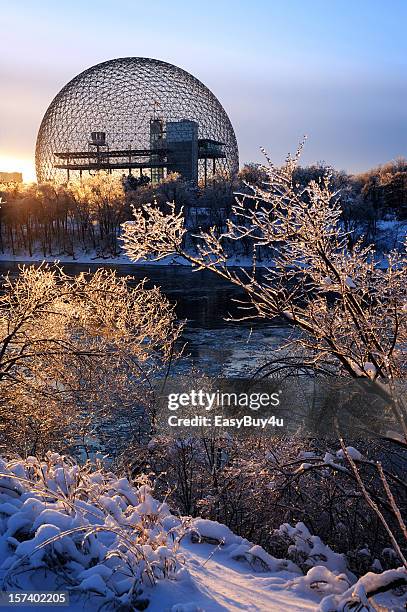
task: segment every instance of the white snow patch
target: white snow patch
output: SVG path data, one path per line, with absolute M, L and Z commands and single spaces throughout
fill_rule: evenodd
M 363 457 L 361 453 L 355 448 L 351 446 L 347 446 L 346 450 L 351 459 L 355 461 L 361 461 Z M 346 457 L 345 452 L 342 450 L 344 449 L 340 449 L 336 452 L 336 456 L 341 459 L 345 459 Z

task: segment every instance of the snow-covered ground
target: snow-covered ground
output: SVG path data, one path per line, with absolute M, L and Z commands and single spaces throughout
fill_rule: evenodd
M 158 266 L 186 266 L 190 267 L 191 263 L 181 256 L 170 255 L 159 260 L 141 259 L 136 262 L 131 261 L 127 255 L 123 253 L 115 257 L 103 257 L 99 256 L 94 252 L 86 252 L 77 250 L 74 257 L 65 255 L 53 255 L 44 257 L 43 253 L 39 252 L 35 252 L 31 257 L 26 253 L 19 253 L 14 255 L 10 252 L 0 253 L 0 261 L 8 262 L 35 263 L 45 261 L 49 263 L 57 262 L 64 263 L 93 264 L 103 265 L 105 264 L 147 266 L 145 265 Z M 251 257 L 237 256 L 231 256 L 227 263 L 232 267 L 251 267 L 252 261 Z M 270 261 L 256 261 L 256 267 L 269 267 L 273 263 Z
M 317 610 L 320 597 L 309 591 L 297 592 L 286 586 L 297 576 L 287 571 L 271 572 L 255 572 L 240 562 L 230 559 L 226 550 L 219 550 L 211 557 L 214 547 L 207 544 L 193 544 L 186 542 L 182 548 L 191 578 L 188 585 L 182 584 L 159 584 L 155 589 L 149 609 L 153 612 L 162 612 L 168 608 L 172 612 L 196 612 L 200 610 L 210 612 L 241 611 L 272 612 L 301 612 Z M 168 607 L 163 607 L 164 600 Z
M 102 265 L 107 264 L 114 264 L 118 265 L 122 264 L 143 265 L 190 265 L 186 260 L 180 257 L 169 256 L 159 261 L 145 260 L 141 260 L 136 263 L 131 261 L 126 254 L 122 253 L 116 257 L 103 257 L 97 256 L 96 252 L 87 252 L 78 250 L 74 257 L 66 255 L 49 255 L 45 257 L 42 252 L 35 252 L 31 257 L 26 253 L 19 253 L 14 255 L 10 252 L 0 253 L 0 261 L 11 262 L 33 263 L 45 261 L 51 263 L 57 261 L 61 263 L 96 264 Z
M 366 594 L 393 582 L 407 582 L 407 572 L 402 569 L 364 576 L 358 582 L 347 568 L 345 557 L 329 549 L 301 523 L 294 526 L 284 525 L 280 528 L 302 552 L 308 551 L 308 566 L 304 572 L 293 561 L 275 558 L 263 549 L 232 533 L 226 526 L 207 520 L 173 516 L 166 504 L 153 499 L 148 481 L 142 480 L 135 486 L 109 472 L 89 465 L 82 467 L 57 454 L 50 453 L 41 463 L 36 458 L 0 460 L 0 587 L 8 592 L 31 591 L 64 591 L 70 594 L 70 612 L 105 610 L 147 610 L 153 612 L 210 612 L 233 611 L 282 612 L 316 610 L 327 612 L 344 611 L 351 601 L 365 604 L 364 611 L 374 610 Z M 378 594 L 377 601 L 383 610 L 401 611 L 407 600 L 399 589 Z

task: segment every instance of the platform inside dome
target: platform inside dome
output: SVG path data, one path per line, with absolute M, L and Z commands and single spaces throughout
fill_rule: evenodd
M 224 149 L 225 143 L 209 138 L 198 138 L 198 124 L 192 121 L 166 122 L 160 119 L 151 119 L 150 124 L 150 148 L 144 149 L 110 149 L 108 140 L 105 132 L 91 132 L 90 138 L 87 144 L 87 150 L 53 152 L 57 161 L 53 168 L 65 170 L 68 182 L 74 173 L 79 173 L 80 179 L 84 172 L 89 172 L 103 170 L 109 173 L 119 170 L 125 171 L 131 176 L 135 170 L 141 180 L 144 177 L 153 183 L 159 182 L 168 174 L 177 173 L 186 180 L 196 183 L 198 179 L 198 165 L 202 160 L 203 170 L 203 180 L 205 187 L 209 178 L 215 177 L 218 170 L 216 160 L 227 158 Z

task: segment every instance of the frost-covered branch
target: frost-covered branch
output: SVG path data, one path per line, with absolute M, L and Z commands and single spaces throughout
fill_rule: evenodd
M 151 402 L 148 398 L 152 392 L 150 378 L 157 369 L 164 368 L 172 358 L 175 341 L 182 327 L 175 322 L 174 309 L 156 287 L 147 288 L 143 280 L 131 288 L 126 277 L 117 277 L 114 271 L 99 269 L 93 274 L 81 274 L 75 277 L 68 277 L 61 268 L 44 264 L 39 267 L 22 267 L 17 278 L 4 277 L 0 300 L 0 444 L 7 440 L 12 448 L 34 452 L 51 432 L 63 443 L 69 443 L 63 432 L 67 429 L 78 434 L 78 429 L 90 430 L 88 420 L 95 411 L 106 417 L 105 423 L 118 417 L 118 412 L 134 411 Z
M 183 256 L 197 269 L 208 269 L 241 288 L 249 299 L 252 309 L 249 315 L 243 313 L 243 319 L 255 316 L 265 319 L 280 317 L 300 332 L 296 343 L 314 360 L 315 367 L 324 366 L 328 360 L 333 360 L 337 373 L 372 382 L 378 394 L 385 398 L 402 427 L 407 441 L 406 407 L 400 398 L 396 399 L 393 386 L 406 375 L 407 363 L 404 347 L 407 340 L 407 296 L 406 253 L 390 252 L 384 264 L 375 260 L 374 250 L 357 241 L 353 248 L 349 248 L 349 237 L 342 225 L 338 194 L 332 191 L 329 172 L 319 181 L 311 180 L 305 187 L 295 182 L 295 172 L 301 152 L 301 146 L 294 157 L 289 157 L 280 169 L 270 163 L 263 168 L 266 178 L 264 185 L 252 187 L 252 193 L 239 196 L 222 235 L 213 228 L 200 234 L 195 254 L 183 247 L 185 228 L 182 213 L 176 214 L 174 203 L 166 215 L 152 205 L 134 212 L 135 222 L 124 224 L 124 248 L 133 261 L 149 255 L 158 259 L 171 253 Z M 228 265 L 227 243 L 249 240 L 252 246 L 252 265 L 250 269 L 233 270 Z M 259 272 L 257 264 L 259 250 L 266 246 L 273 255 L 273 260 L 266 272 Z

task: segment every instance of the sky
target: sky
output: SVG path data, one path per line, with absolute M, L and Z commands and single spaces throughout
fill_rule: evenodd
M 0 171 L 23 171 L 25 180 L 34 180 L 34 153 L 36 136 L 42 117 L 51 101 L 66 82 L 85 69 L 97 63 L 118 57 L 137 56 L 157 58 L 177 65 L 194 75 L 213 91 L 229 115 L 237 136 L 241 163 L 262 161 L 261 147 L 266 148 L 275 163 L 281 162 L 306 133 L 308 138 L 302 164 L 321 162 L 352 172 L 360 172 L 399 156 L 407 156 L 407 0 L 204 0 L 156 0 L 149 2 L 134 0 L 61 0 L 57 2 L 45 0 L 0 0 L 1 51 L 0 56 Z

